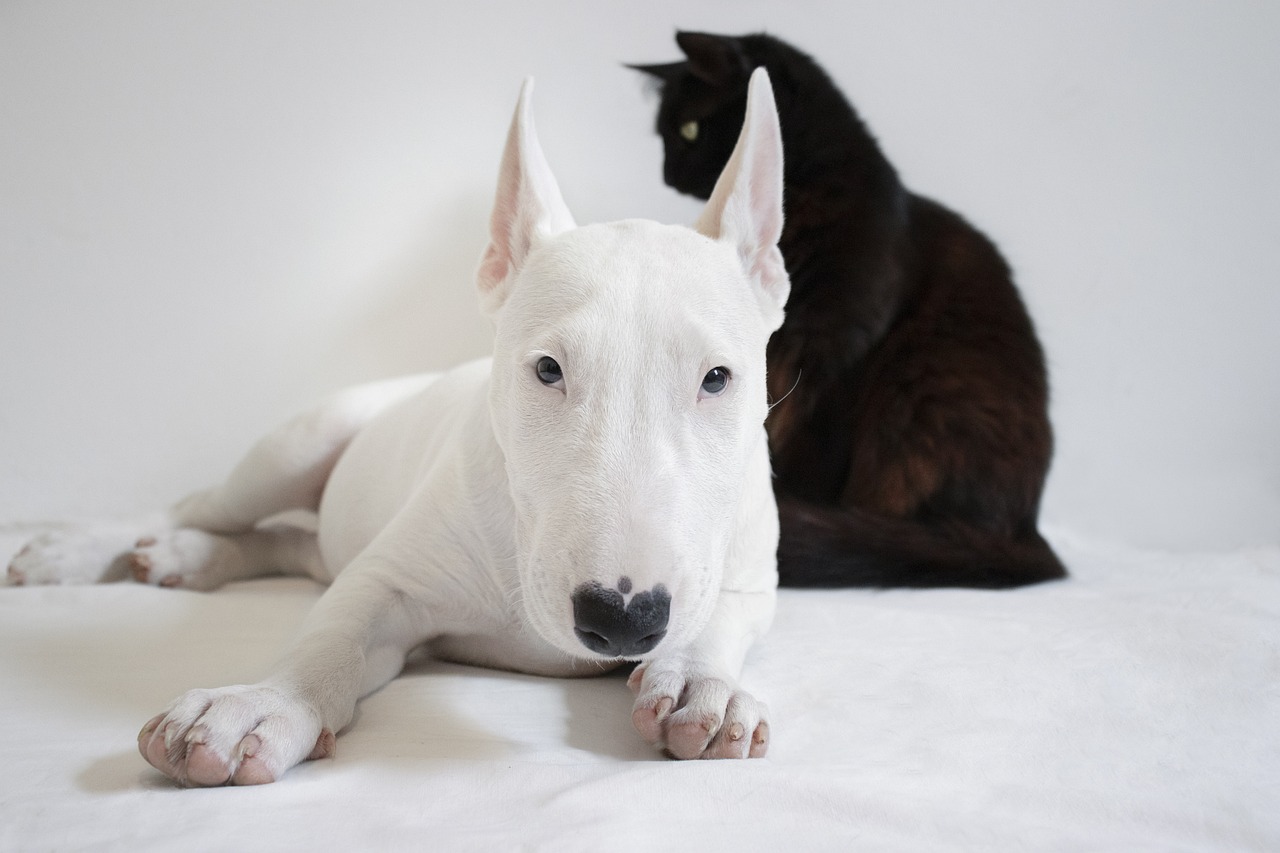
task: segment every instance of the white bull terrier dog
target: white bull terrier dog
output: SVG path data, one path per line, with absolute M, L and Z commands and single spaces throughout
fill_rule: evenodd
M 777 522 L 765 434 L 765 346 L 782 319 L 789 283 L 777 245 L 782 225 L 782 149 L 768 76 L 760 69 L 752 78 L 745 124 L 736 149 L 694 230 L 639 220 L 576 227 L 536 139 L 526 81 L 503 154 L 488 246 L 476 277 L 483 304 L 496 323 L 494 357 L 444 373 L 383 382 L 342 393 L 261 440 L 223 485 L 187 498 L 156 529 L 133 529 L 126 543 L 107 528 L 42 536 L 9 567 L 13 584 L 106 579 L 108 563 L 129 562 L 138 581 L 200 589 L 267 573 L 307 574 L 329 584 L 282 663 L 259 684 L 189 691 L 142 728 L 138 747 L 148 762 L 183 785 L 271 783 L 302 760 L 330 755 L 358 700 L 398 675 L 409 651 L 421 645 L 445 659 L 550 676 L 595 674 L 633 660 L 634 726 L 646 740 L 678 758 L 761 756 L 768 745 L 766 710 L 736 683 L 746 652 L 771 622 L 775 605 Z M 318 511 L 318 534 L 262 521 L 299 507 Z

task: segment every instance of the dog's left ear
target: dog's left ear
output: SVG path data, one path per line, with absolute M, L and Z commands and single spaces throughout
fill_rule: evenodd
M 783 152 L 777 112 L 769 77 L 762 66 L 755 70 L 750 79 L 744 124 L 735 148 L 695 226 L 704 235 L 733 244 L 756 290 L 767 327 L 773 331 L 781 325 L 790 287 L 789 277 L 778 245 L 783 223 Z
M 531 109 L 533 78 L 525 78 L 510 129 L 501 163 L 493 211 L 490 220 L 490 240 L 475 276 L 484 309 L 492 314 L 500 308 L 508 296 L 510 284 L 537 240 L 574 228 L 575 223 L 565 203 L 536 136 Z

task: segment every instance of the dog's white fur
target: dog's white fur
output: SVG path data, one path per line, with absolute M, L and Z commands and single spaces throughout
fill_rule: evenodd
M 327 754 L 361 698 L 397 675 L 409 651 L 422 643 L 449 659 L 556 676 L 598 673 L 622 661 L 591 652 L 574 632 L 573 591 L 594 584 L 632 596 L 662 585 L 671 597 L 666 636 L 642 660 L 629 682 L 637 694 L 633 722 L 643 736 L 679 758 L 762 755 L 768 741 L 765 708 L 735 685 L 747 649 L 771 622 L 775 602 L 777 525 L 765 438 L 765 343 L 781 321 L 789 284 L 776 244 L 781 228 L 782 147 L 768 78 L 762 69 L 753 76 L 743 136 L 695 230 L 637 220 L 575 227 L 535 137 L 526 82 L 503 156 L 488 248 L 477 275 L 482 302 L 497 324 L 494 357 L 444 373 L 379 383 L 345 392 L 261 440 L 223 485 L 181 502 L 166 525 L 134 544 L 135 530 L 105 528 L 41 537 L 15 559 L 9 574 L 16 583 L 98 578 L 122 549 L 136 577 L 156 584 L 208 588 L 270 571 L 306 573 L 330 583 L 283 663 L 261 684 L 189 692 L 143 727 L 138 745 L 149 763 L 186 785 L 272 782 L 297 762 Z M 318 535 L 262 522 L 296 507 L 318 510 Z M 538 376 L 538 362 L 549 355 L 562 368 L 563 380 L 547 385 Z M 719 395 L 701 388 L 708 371 L 723 366 L 731 373 Z

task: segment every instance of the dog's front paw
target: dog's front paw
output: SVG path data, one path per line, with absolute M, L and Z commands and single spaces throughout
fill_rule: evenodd
M 767 750 L 769 731 L 767 707 L 727 679 L 696 674 L 683 665 L 656 661 L 639 665 L 628 680 L 628 684 L 637 695 L 632 717 L 635 728 L 651 744 L 664 749 L 675 758 L 761 758 Z
M 149 763 L 184 786 L 205 786 L 262 784 L 276 781 L 291 767 L 305 760 L 327 757 L 334 752 L 335 734 L 322 726 L 317 712 L 307 703 L 269 686 L 238 686 L 212 690 L 191 690 L 176 701 L 167 711 L 151 719 L 138 734 L 139 751 Z

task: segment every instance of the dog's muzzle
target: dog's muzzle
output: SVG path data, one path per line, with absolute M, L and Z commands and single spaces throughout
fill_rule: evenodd
M 621 577 L 617 589 L 608 589 L 597 583 L 583 583 L 572 594 L 576 637 L 591 651 L 610 657 L 635 657 L 651 651 L 665 636 L 669 617 L 671 596 L 661 583 L 650 590 L 634 594 L 628 603 L 624 596 L 630 592 L 632 585 L 629 578 Z

